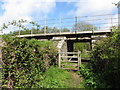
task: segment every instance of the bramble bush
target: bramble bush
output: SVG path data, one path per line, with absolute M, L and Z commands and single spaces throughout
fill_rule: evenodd
M 47 68 L 45 68 L 55 64 L 56 49 L 51 41 L 40 41 L 33 39 L 30 40 L 23 38 L 22 39 L 13 37 L 6 35 L 2 37 L 5 42 L 4 48 L 3 46 L 2 48 L 2 55 L 3 61 L 2 65 L 3 69 L 3 83 L 2 87 L 5 88 L 39 88 L 41 87 L 40 82 L 43 78 L 43 71 L 44 73 Z

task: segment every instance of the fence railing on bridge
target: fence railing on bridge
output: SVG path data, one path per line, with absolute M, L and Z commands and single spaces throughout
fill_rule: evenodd
M 38 19 L 33 22 L 37 23 L 37 25 L 32 25 L 29 23 L 28 23 L 29 21 L 25 23 L 21 23 L 20 25 L 22 26 L 23 24 L 26 28 L 27 29 L 21 28 L 22 27 L 17 28 L 18 32 L 13 32 L 18 35 L 29 34 L 40 34 L 55 33 L 70 32 L 86 31 L 92 31 L 94 32 L 96 30 L 109 30 L 113 28 L 116 28 L 118 25 L 118 17 L 116 13 L 116 15 L 114 14 L 105 14 L 103 15 L 87 16 L 78 16 L 67 18 L 62 18 L 62 17 L 55 19 L 50 19 L 44 18 L 46 19 L 40 20 Z M 37 27 L 38 26 L 40 27 Z

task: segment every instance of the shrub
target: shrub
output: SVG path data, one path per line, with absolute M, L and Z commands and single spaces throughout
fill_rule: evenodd
M 98 77 L 99 75 L 99 77 L 103 83 L 105 83 L 108 88 L 110 87 L 115 88 L 119 87 L 120 81 L 118 81 L 120 78 L 119 73 L 120 75 L 120 60 L 119 62 L 120 58 L 120 34 L 119 32 L 115 32 L 111 35 L 113 36 L 110 36 L 97 43 L 97 44 L 95 48 L 92 53 L 93 53 L 93 70 L 95 71 L 93 71 Z
M 120 83 L 119 78 L 120 80 L 120 34 L 119 32 L 115 32 L 110 35 L 112 36 L 108 36 L 108 37 L 101 40 L 97 42 L 95 47 L 92 52 L 92 60 L 90 64 L 91 65 L 85 66 L 81 66 L 81 70 L 80 71 L 84 78 L 85 78 L 86 84 L 87 86 L 95 88 L 119 88 Z
M 12 88 L 33 88 L 40 87 L 42 86 L 38 83 L 43 79 L 43 73 L 46 69 L 46 66 L 53 65 L 54 62 L 51 60 L 54 60 L 56 54 L 54 46 L 53 46 L 51 41 L 40 41 L 33 39 L 30 40 L 23 38 L 22 39 L 8 36 L 3 36 L 3 39 L 6 43 L 4 47 L 2 48 L 3 60 L 3 65 L 2 63 L 3 69 L 3 86 L 1 87 Z M 47 64 L 44 62 L 48 62 Z

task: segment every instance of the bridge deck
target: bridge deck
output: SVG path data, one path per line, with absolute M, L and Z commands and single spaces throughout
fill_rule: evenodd
M 68 38 L 77 37 L 84 37 L 94 35 L 103 35 L 107 33 L 111 33 L 111 30 L 95 30 L 97 31 L 92 32 L 94 31 L 86 31 L 72 32 L 67 32 L 57 33 L 53 33 L 39 34 L 32 34 L 22 35 L 18 35 L 15 37 L 19 37 L 32 38 L 39 38 L 37 37 L 44 39 L 45 38 L 46 40 L 47 37 L 51 39 L 53 37 L 60 36 L 64 36 Z M 77 36 L 76 37 L 76 35 L 77 35 Z

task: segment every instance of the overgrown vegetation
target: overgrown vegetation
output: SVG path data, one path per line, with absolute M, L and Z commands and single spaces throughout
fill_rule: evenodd
M 88 87 L 97 88 L 120 88 L 120 80 L 119 82 L 120 76 L 120 60 L 119 62 L 120 58 L 120 34 L 119 32 L 115 32 L 110 36 L 108 37 L 103 39 L 103 40 L 98 41 L 95 47 L 95 48 L 92 52 L 92 63 L 91 61 L 90 65 L 84 66 L 86 65 L 82 66 L 81 65 L 81 69 L 80 71 L 83 76 L 86 80 L 86 84 Z
M 30 40 L 26 39 L 23 38 L 23 39 L 11 37 L 9 36 L 3 36 L 3 40 L 5 41 L 5 45 L 6 46 L 2 47 L 3 59 L 2 63 L 3 71 L 3 83 L 2 87 L 9 88 L 39 88 L 41 87 L 40 82 L 43 78 L 43 72 L 50 66 L 55 64 L 56 62 L 55 63 L 56 50 L 54 46 L 51 41 L 40 41 L 33 39 Z

